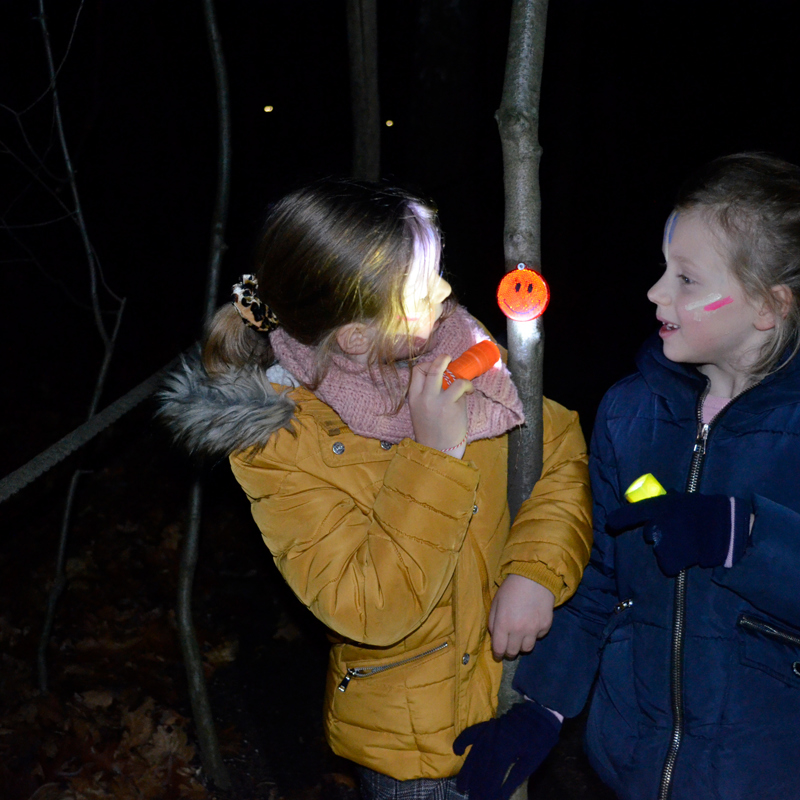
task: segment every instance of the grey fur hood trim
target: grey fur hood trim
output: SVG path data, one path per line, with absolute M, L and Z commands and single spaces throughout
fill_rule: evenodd
M 197 356 L 183 357 L 180 367 L 168 375 L 157 395 L 159 406 L 157 414 L 166 424 L 175 440 L 193 454 L 220 458 L 251 447 L 263 449 L 273 434 L 283 427 L 290 431 L 296 403 L 287 396 L 287 392 L 277 392 L 270 383 L 263 369 L 251 368 L 209 376 Z

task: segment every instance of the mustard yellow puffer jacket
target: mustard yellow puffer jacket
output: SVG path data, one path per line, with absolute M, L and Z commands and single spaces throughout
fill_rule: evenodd
M 334 752 L 395 779 L 438 778 L 457 774 L 463 760 L 452 753 L 453 740 L 462 729 L 493 716 L 502 667 L 492 659 L 487 623 L 492 598 L 506 574 L 515 573 L 533 579 L 552 591 L 561 604 L 575 592 L 591 549 L 590 496 L 585 443 L 576 414 L 549 400 L 544 400 L 544 466 L 542 476 L 510 531 L 507 501 L 507 436 L 470 443 L 462 461 L 407 439 L 395 445 L 353 434 L 330 407 L 299 387 L 287 395 L 296 405 L 291 424 L 274 432 L 261 452 L 245 451 L 231 456 L 233 472 L 250 500 L 253 516 L 278 568 L 301 602 L 337 637 L 330 654 L 325 704 L 325 729 Z

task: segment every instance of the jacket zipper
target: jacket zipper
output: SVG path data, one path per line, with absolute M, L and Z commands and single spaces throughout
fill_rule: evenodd
M 683 682 L 683 657 L 686 610 L 686 570 L 682 570 L 675 580 L 670 672 L 671 680 L 671 704 L 673 715 L 673 724 L 669 748 L 663 764 L 658 800 L 668 800 L 670 795 L 675 765 L 684 733 Z M 704 401 L 710 389 L 710 382 L 707 378 L 705 388 L 698 400 L 696 408 L 697 432 L 686 485 L 686 493 L 693 493 L 697 490 L 708 445 L 709 435 L 719 419 L 733 403 L 758 385 L 760 381 L 739 393 L 707 423 L 702 422 L 702 410 Z
M 743 628 L 749 630 L 759 632 L 773 639 L 800 647 L 800 636 L 778 629 L 767 623 L 742 615 L 738 621 L 738 625 Z
M 354 678 L 362 678 L 369 677 L 382 672 L 411 663 L 422 658 L 442 650 L 449 646 L 448 641 L 420 654 L 388 664 L 372 667 L 348 668 L 343 679 L 337 687 L 339 691 L 345 692 L 350 682 Z

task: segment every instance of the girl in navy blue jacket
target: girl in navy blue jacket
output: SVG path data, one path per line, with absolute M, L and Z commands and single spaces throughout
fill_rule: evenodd
M 577 715 L 590 702 L 585 748 L 597 773 L 623 799 L 783 800 L 800 797 L 800 357 L 800 168 L 765 155 L 745 154 L 716 159 L 683 192 L 664 230 L 664 274 L 648 293 L 661 328 L 637 356 L 638 372 L 614 386 L 604 398 L 594 427 L 590 464 L 594 504 L 595 546 L 577 594 L 556 613 L 551 631 L 519 665 L 514 685 L 527 699 L 504 716 L 464 731 L 456 746 L 473 746 L 459 780 L 473 800 L 504 798 L 537 766 L 557 739 L 561 718 Z M 653 473 L 668 493 L 642 502 L 626 503 L 627 486 L 644 473 Z

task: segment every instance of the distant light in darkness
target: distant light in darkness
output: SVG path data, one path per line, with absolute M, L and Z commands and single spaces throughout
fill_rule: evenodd
M 385 125 L 388 127 L 392 127 L 394 124 L 393 120 L 389 119 L 390 120 L 386 120 Z
M 268 105 L 263 108 L 264 112 L 269 113 L 273 111 L 274 109 L 274 107 L 272 105 Z

